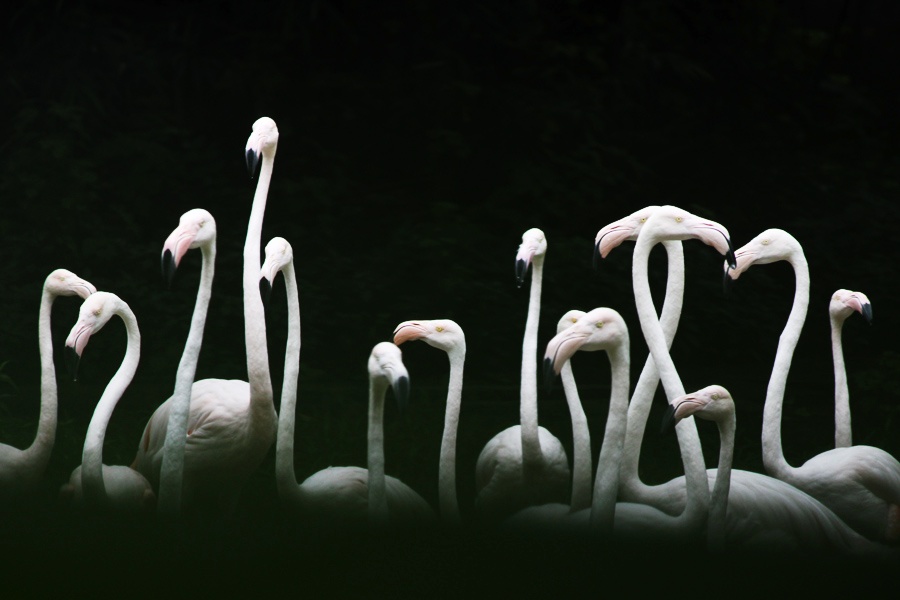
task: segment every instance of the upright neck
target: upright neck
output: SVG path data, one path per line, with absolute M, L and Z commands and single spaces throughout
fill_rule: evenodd
M 537 345 L 544 255 L 534 256 L 532 263 L 532 273 L 531 288 L 523 344 L 520 391 L 520 414 L 521 438 L 524 473 L 527 479 L 534 473 L 534 469 L 542 463 L 542 457 L 538 429 L 537 385 Z
M 637 310 L 642 330 L 649 349 L 660 375 L 669 402 L 684 394 L 684 389 L 668 350 L 665 336 L 653 306 L 648 277 L 648 266 L 650 250 L 657 240 L 650 236 L 641 234 L 637 239 L 633 260 L 633 284 Z M 694 418 L 690 416 L 680 421 L 676 428 L 676 433 L 685 470 L 687 501 L 685 513 L 691 510 L 702 515 L 705 520 L 709 504 L 709 492 L 702 449 Z M 691 493 L 697 494 L 696 500 L 692 502 Z
M 767 390 L 763 418 L 762 445 L 764 466 L 770 475 L 789 482 L 794 469 L 784 458 L 781 435 L 782 408 L 787 379 L 793 356 L 806 316 L 808 304 L 810 282 L 807 262 L 802 253 L 797 253 L 788 261 L 794 269 L 796 282 L 793 304 L 786 324 L 780 336 L 775 359 Z
M 630 348 L 627 338 L 621 345 L 608 351 L 611 370 L 611 392 L 606 426 L 599 457 L 591 507 L 590 519 L 592 528 L 605 533 L 611 533 L 614 525 L 615 507 L 618 491 L 618 482 L 624 442 L 628 409 L 630 368 Z
M 736 422 L 734 412 L 727 420 L 718 424 L 720 439 L 719 459 L 715 483 L 711 494 L 710 511 L 708 523 L 708 540 L 710 549 L 714 551 L 722 551 L 725 545 L 728 496 L 730 488 L 730 480 L 732 468 Z
M 176 516 L 180 513 L 184 450 L 186 442 L 192 385 L 194 380 L 201 347 L 208 307 L 211 295 L 216 251 L 215 241 L 201 248 L 202 258 L 200 281 L 185 347 L 178 367 L 167 427 L 161 468 L 157 509 L 161 515 Z
M 126 325 L 127 343 L 125 355 L 120 366 L 106 387 L 96 406 L 87 431 L 84 444 L 82 462 L 82 487 L 86 503 L 90 506 L 100 506 L 106 503 L 107 497 L 102 471 L 102 454 L 106 430 L 112 413 L 116 405 L 133 378 L 140 358 L 140 333 L 133 312 L 126 306 L 120 306 L 116 311 Z
M 21 461 L 28 463 L 27 471 L 43 473 L 49 461 L 54 443 L 57 424 L 57 401 L 58 397 L 52 346 L 51 317 L 52 308 L 56 295 L 47 290 L 45 285 L 42 295 L 39 316 L 39 348 L 41 364 L 41 402 L 39 420 L 35 438 L 31 445 L 21 453 Z
M 248 379 L 250 390 L 250 401 L 251 427 L 259 426 L 267 428 L 274 423 L 275 418 L 272 387 L 269 370 L 266 337 L 264 309 L 259 291 L 260 254 L 262 227 L 269 185 L 273 168 L 273 158 L 263 155 L 259 178 L 250 215 L 243 255 L 243 296 Z
M 456 484 L 456 448 L 458 424 L 461 406 L 461 398 L 465 357 L 465 350 L 456 350 L 448 353 L 450 372 L 446 402 L 445 417 L 440 453 L 439 474 L 439 500 L 441 515 L 446 522 L 455 525 L 460 522 Z
M 294 462 L 295 420 L 301 341 L 299 302 L 297 284 L 292 263 L 282 271 L 287 290 L 288 330 L 285 355 L 283 387 L 279 414 L 275 461 L 277 490 L 282 501 L 294 496 L 300 491 L 296 478 Z
M 835 447 L 852 447 L 852 436 L 851 415 L 849 401 L 849 390 L 842 346 L 842 333 L 843 319 L 831 317 L 831 336 L 833 360 L 835 393 Z
M 368 425 L 368 458 L 367 462 L 368 472 L 368 511 L 370 523 L 377 526 L 384 526 L 388 519 L 388 508 L 386 494 L 384 454 L 384 433 L 383 423 L 384 401 L 387 385 L 385 381 L 379 378 L 370 378 Z
M 572 422 L 573 442 L 573 455 L 572 488 L 570 507 L 572 513 L 591 507 L 592 471 L 592 464 L 590 434 L 585 413 L 580 399 L 570 360 L 566 361 L 560 371 L 560 375 Z
M 651 353 L 647 358 L 633 393 L 628 409 L 627 425 L 624 452 L 620 474 L 620 485 L 624 499 L 637 502 L 650 503 L 650 488 L 639 479 L 639 458 L 646 425 L 659 379 L 659 373 Z M 660 320 L 667 351 L 671 347 L 681 314 L 685 281 L 683 248 L 681 242 L 667 240 L 662 242 L 667 254 L 668 261 L 666 290 Z

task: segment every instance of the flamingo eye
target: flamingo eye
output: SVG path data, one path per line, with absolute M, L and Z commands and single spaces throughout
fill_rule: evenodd
M 717 393 L 713 393 L 711 397 L 713 401 L 714 400 L 718 400 L 720 399 L 720 395 Z
M 647 217 L 644 217 L 640 218 L 640 223 L 644 224 L 647 220 Z
M 573 317 L 570 319 L 572 323 L 577 323 L 578 319 L 574 317 Z
M 93 315 L 96 317 L 100 317 L 102 313 L 102 311 L 101 309 L 97 309 L 93 311 Z
M 683 220 L 683 218 L 679 216 L 680 217 L 675 217 L 675 221 L 679 223 L 681 223 Z
M 769 245 L 770 241 L 771 240 L 765 239 L 762 242 L 763 245 Z
M 436 326 L 436 330 L 437 332 L 441 332 L 445 330 L 444 329 L 442 326 Z
M 600 321 L 599 320 L 596 324 L 596 326 L 598 329 L 603 327 L 604 326 L 604 322 Z

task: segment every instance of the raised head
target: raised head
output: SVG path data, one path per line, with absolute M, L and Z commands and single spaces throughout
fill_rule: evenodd
M 292 263 L 293 259 L 292 247 L 288 241 L 281 237 L 275 237 L 269 241 L 265 248 L 265 259 L 261 267 L 259 284 L 261 294 L 264 304 L 267 304 L 270 296 L 274 280 L 278 273 Z
M 371 380 L 385 383 L 393 389 L 395 398 L 401 410 L 405 409 L 408 403 L 409 387 L 409 377 L 405 366 L 402 361 L 401 350 L 393 342 L 380 342 L 374 346 L 368 361 L 368 372 Z
M 46 278 L 44 284 L 44 289 L 51 294 L 59 296 L 79 296 L 84 299 L 96 292 L 95 286 L 68 270 L 60 268 L 53 271 Z
M 429 345 L 449 353 L 454 352 L 465 352 L 465 336 L 463 330 L 455 321 L 448 319 L 436 319 L 432 320 L 411 320 L 400 323 L 395 329 L 393 335 L 393 343 L 398 345 L 411 340 L 423 340 Z
M 625 241 L 635 241 L 643 225 L 659 206 L 647 206 L 619 220 L 609 224 L 599 230 L 595 237 L 594 247 L 593 266 L 597 267 L 601 258 L 606 258 L 609 253 Z
M 279 134 L 275 121 L 268 117 L 261 117 L 252 125 L 252 132 L 248 139 L 245 150 L 245 155 L 248 169 L 252 180 L 255 173 L 256 169 L 261 157 L 265 157 L 271 160 L 275 155 Z
M 832 295 L 829 307 L 829 314 L 833 320 L 842 321 L 851 315 L 854 311 L 859 313 L 871 324 L 873 315 L 871 304 L 865 294 L 844 289 L 839 289 Z
M 729 392 L 723 387 L 719 385 L 710 385 L 698 391 L 678 397 L 669 405 L 663 417 L 661 428 L 663 433 L 673 429 L 677 423 L 683 419 L 693 415 L 704 419 L 721 423 L 735 414 L 735 404 Z
M 524 282 L 525 276 L 530 265 L 536 260 L 542 260 L 547 250 L 547 244 L 546 237 L 541 229 L 533 228 L 526 231 L 522 237 L 522 242 L 518 249 L 516 257 L 515 270 L 517 285 L 520 288 Z
M 173 230 L 165 241 L 163 247 L 161 261 L 162 272 L 165 279 L 170 284 L 180 262 L 189 249 L 214 247 L 216 240 L 216 225 L 215 220 L 209 212 L 203 209 L 197 208 L 185 212 L 181 217 L 178 226 Z
M 98 291 L 87 297 L 80 308 L 78 320 L 71 330 L 65 342 L 68 366 L 73 379 L 77 379 L 77 369 L 80 358 L 91 336 L 102 329 L 112 316 L 118 312 L 123 305 L 127 306 L 119 297 L 111 293 Z
M 544 359 L 544 374 L 547 387 L 551 386 L 555 375 L 559 374 L 562 367 L 577 351 L 587 351 L 610 350 L 628 344 L 628 330 L 624 320 L 618 312 L 610 308 L 600 307 L 586 313 L 551 339 L 546 348 Z

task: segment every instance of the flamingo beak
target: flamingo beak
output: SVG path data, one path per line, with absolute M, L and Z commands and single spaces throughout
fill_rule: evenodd
M 871 325 L 873 317 L 872 306 L 870 303 L 863 303 L 861 313 L 868 323 Z
M 530 260 L 520 258 L 516 260 L 515 268 L 515 272 L 517 287 L 521 289 L 530 264 Z
M 543 372 L 545 388 L 548 395 L 552 392 L 557 374 L 555 371 L 552 358 L 548 356 L 543 360 Z
M 594 245 L 594 249 L 592 259 L 592 266 L 594 270 L 598 269 L 601 258 L 602 258 L 600 250 L 600 245 L 602 238 L 597 240 L 596 244 Z
M 174 277 L 177 267 L 173 254 L 168 248 L 163 253 L 161 260 L 161 266 L 162 274 L 168 286 L 171 287 L 172 281 Z
M 674 431 L 675 426 L 677 423 L 675 416 L 675 406 L 670 404 L 669 404 L 666 409 L 663 416 L 660 429 L 660 435 L 667 435 Z
M 247 166 L 250 176 L 251 180 L 254 178 L 257 166 L 259 162 L 260 158 L 260 153 L 252 148 L 247 148 L 246 150 L 245 157 Z
M 409 377 L 401 375 L 392 381 L 391 386 L 400 412 L 405 412 L 408 406 L 409 392 Z

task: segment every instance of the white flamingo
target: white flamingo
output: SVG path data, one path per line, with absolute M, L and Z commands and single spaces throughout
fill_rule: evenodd
M 260 464 L 275 439 L 277 420 L 268 363 L 264 311 L 258 288 L 260 263 L 261 231 L 278 138 L 278 131 L 274 121 L 266 116 L 255 121 L 246 148 L 247 163 L 252 175 L 261 157 L 260 172 L 249 220 L 243 254 L 243 299 L 248 381 L 213 379 L 196 380 L 192 386 L 185 444 L 183 455 L 182 510 L 202 513 L 210 509 L 228 514 L 234 512 L 243 484 Z M 153 482 L 159 479 L 172 399 L 161 404 L 150 418 L 143 434 L 133 466 Z
M 593 476 L 590 432 L 570 361 L 566 361 L 561 367 L 559 375 L 561 380 L 571 419 L 573 436 L 573 457 L 571 499 L 570 504 L 558 503 L 551 503 L 526 507 L 505 521 L 506 526 L 512 528 L 553 526 L 563 515 L 588 508 L 591 504 Z M 557 334 L 561 333 L 575 324 L 587 314 L 583 311 L 574 309 L 566 312 L 557 325 Z M 552 372 L 548 368 L 550 363 L 545 360 L 545 379 L 549 390 L 552 380 Z
M 151 511 L 155 504 L 155 496 L 149 481 L 138 472 L 125 465 L 107 466 L 102 463 L 103 446 L 108 424 L 115 406 L 132 380 L 138 365 L 140 356 L 140 334 L 136 318 L 128 305 L 114 294 L 106 292 L 95 292 L 86 298 L 80 309 L 79 318 L 66 340 L 66 349 L 74 361 L 74 371 L 91 336 L 101 330 L 113 315 L 117 315 L 126 323 L 127 345 L 123 360 L 98 401 L 88 427 L 83 448 L 82 464 L 74 469 L 68 482 L 61 487 L 60 494 L 64 501 L 72 501 L 90 508 L 120 512 Z
M 839 289 L 832 295 L 829 308 L 835 389 L 835 447 L 847 447 L 852 446 L 852 437 L 851 414 L 849 402 L 849 391 L 842 342 L 842 330 L 844 321 L 855 312 L 859 312 L 870 324 L 872 320 L 872 307 L 866 295 L 862 293 L 843 289 Z
M 613 309 L 602 307 L 590 311 L 573 325 L 555 336 L 548 344 L 544 360 L 548 373 L 559 373 L 564 364 L 579 350 L 588 351 L 606 350 L 611 366 L 611 393 L 606 427 L 597 466 L 590 508 L 568 513 L 560 522 L 560 530 L 582 534 L 588 533 L 605 537 L 614 536 L 618 539 L 629 542 L 644 540 L 690 541 L 699 537 L 708 518 L 708 501 L 709 491 L 703 473 L 690 473 L 691 469 L 702 469 L 702 465 L 695 461 L 683 461 L 688 480 L 686 501 L 683 511 L 674 516 L 647 504 L 617 501 L 619 475 L 627 423 L 629 384 L 630 346 L 628 329 L 620 314 Z
M 781 439 L 781 422 L 784 393 L 792 359 L 807 313 L 810 280 L 807 262 L 800 243 L 785 230 L 770 229 L 761 233 L 736 252 L 737 267 L 726 271 L 730 279 L 736 279 L 753 265 L 787 261 L 795 272 L 795 294 L 789 317 L 780 337 L 774 363 L 767 390 L 763 418 L 762 444 L 764 465 L 771 475 L 809 493 L 831 509 L 848 524 L 869 539 L 884 542 L 900 541 L 900 462 L 890 454 L 876 447 L 861 445 L 831 449 L 814 456 L 798 467 L 791 466 L 784 457 Z
M 461 403 L 466 346 L 464 331 L 455 321 L 448 319 L 435 320 L 411 320 L 400 323 L 394 330 L 393 341 L 398 346 L 406 341 L 415 340 L 423 340 L 429 345 L 446 352 L 449 362 L 449 377 L 445 411 L 445 415 L 439 463 L 439 506 L 442 519 L 449 525 L 459 525 L 460 517 L 456 487 L 456 445 Z
M 807 493 L 772 477 L 749 471 L 732 469 L 727 514 L 728 543 L 731 547 L 788 550 L 802 549 L 807 552 L 847 554 L 858 553 L 880 553 L 882 549 L 870 543 L 855 532 L 828 508 Z M 655 364 L 663 365 L 658 370 L 678 391 L 682 387 L 668 350 L 680 310 L 684 278 L 683 266 L 674 270 L 671 252 L 665 304 L 659 321 L 653 310 L 646 273 L 649 248 L 652 244 L 684 237 L 684 228 L 696 223 L 697 218 L 675 207 L 654 208 L 654 213 L 664 209 L 663 220 L 656 223 L 646 233 L 639 228 L 636 235 L 644 241 L 634 254 L 635 293 L 643 330 Z M 674 516 L 684 510 L 689 492 L 685 475 L 659 485 L 648 486 L 640 482 L 637 469 L 644 426 L 649 413 L 656 381 L 647 377 L 652 385 L 640 390 L 649 369 L 646 364 L 628 410 L 628 431 L 621 475 L 623 497 L 635 502 L 648 504 Z M 686 418 L 676 430 L 684 464 L 702 463 L 702 451 L 694 424 Z M 708 243 L 720 243 L 719 252 L 728 252 L 727 229 L 707 221 L 704 226 L 694 230 L 709 237 Z M 718 469 L 707 469 L 708 487 L 714 487 Z M 618 244 L 603 245 L 607 253 Z M 639 222 L 642 227 L 649 222 L 649 218 Z M 631 237 L 621 235 L 619 243 Z M 685 460 L 685 454 L 693 455 L 693 459 Z M 634 421 L 641 419 L 640 428 Z
M 37 429 L 34 441 L 26 448 L 21 450 L 10 445 L 0 444 L 0 497 L 6 499 L 23 496 L 34 490 L 44 473 L 50 458 L 56 437 L 58 396 L 52 343 L 51 326 L 52 305 L 58 296 L 79 296 L 84 299 L 97 290 L 93 285 L 66 269 L 56 269 L 47 276 L 43 284 L 41 302 L 39 312 L 38 335 L 41 366 L 41 403 Z
M 516 273 L 519 284 L 523 282 L 529 266 L 533 266 L 531 288 L 523 342 L 520 395 L 520 424 L 505 429 L 489 440 L 480 453 L 476 462 L 476 508 L 481 515 L 491 519 L 507 516 L 526 506 L 566 501 L 569 490 L 570 470 L 565 450 L 560 441 L 546 429 L 538 426 L 537 393 L 537 339 L 544 258 L 547 248 L 546 238 L 541 230 L 534 228 L 524 232 L 516 258 Z
M 285 240 L 276 236 L 265 248 L 266 258 L 261 270 L 261 287 L 270 289 L 276 275 L 281 272 L 285 279 L 288 309 L 288 335 L 286 345 L 284 376 L 276 446 L 276 483 L 283 510 L 293 518 L 305 518 L 314 524 L 324 518 L 320 525 L 342 524 L 356 526 L 368 520 L 380 526 L 386 519 L 393 525 L 431 520 L 434 516 L 431 508 L 423 498 L 399 479 L 385 475 L 383 440 L 383 404 L 388 385 L 392 386 L 398 402 L 405 403 L 408 392 L 408 377 L 399 349 L 393 344 L 386 342 L 374 346 L 368 363 L 370 382 L 368 448 L 368 469 L 352 466 L 327 468 L 314 473 L 298 485 L 294 465 L 295 419 L 301 338 L 299 300 L 291 245 Z

